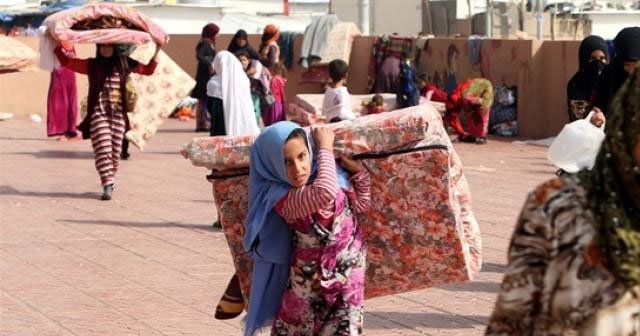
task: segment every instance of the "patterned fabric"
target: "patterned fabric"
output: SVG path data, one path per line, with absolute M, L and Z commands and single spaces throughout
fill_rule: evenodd
M 79 8 L 72 8 L 58 12 L 47 17 L 43 23 L 57 40 L 78 43 L 91 43 L 114 44 L 124 43 L 133 44 L 143 44 L 153 41 L 165 44 L 168 40 L 168 36 L 162 29 L 143 14 L 136 11 L 133 7 L 110 3 L 92 3 Z M 95 29 L 91 22 L 97 20 L 101 21 L 105 18 L 109 18 L 120 23 L 121 28 Z
M 184 98 L 188 96 L 195 82 L 188 74 L 167 55 L 161 50 L 156 59 L 158 63 L 153 74 L 145 75 L 134 73 L 129 75 L 138 94 L 134 112 L 129 114 L 130 129 L 126 134 L 127 139 L 143 151 L 147 142 L 156 132 L 165 119 L 169 117 L 179 102 Z M 148 58 L 154 53 L 153 45 L 148 44 L 136 49 L 131 58 L 139 57 L 139 59 Z
M 566 176 L 544 183 L 531 193 L 524 205 L 509 248 L 508 263 L 497 302 L 486 331 L 486 335 L 612 335 L 634 335 L 640 333 L 640 287 L 627 289 L 614 275 L 606 265 L 598 241 L 597 225 L 586 193 L 576 176 Z
M 481 267 L 481 245 L 479 227 L 472 213 L 470 194 L 460 161 L 451 144 L 438 112 L 426 104 L 416 107 L 398 111 L 363 117 L 354 122 L 346 122 L 327 125 L 335 129 L 337 140 L 335 150 L 337 156 L 343 153 L 360 155 L 371 176 L 372 203 L 381 205 L 357 217 L 363 228 L 368 248 L 365 298 L 404 292 L 450 282 L 469 280 Z M 244 231 L 243 223 L 247 212 L 247 171 L 249 150 L 253 137 L 225 138 L 194 139 L 182 153 L 196 165 L 215 170 L 210 179 L 224 232 L 229 244 L 244 295 L 248 297 L 251 262 L 244 252 L 242 242 Z M 429 189 L 414 187 L 428 180 Z M 383 154 L 407 149 L 408 153 Z
M 359 335 L 362 331 L 364 293 L 365 249 L 362 233 L 354 214 L 365 210 L 370 206 L 369 187 L 369 176 L 366 171 L 351 177 L 353 189 L 346 191 L 339 187 L 336 181 L 334 157 L 330 151 L 321 150 L 318 154 L 318 176 L 314 183 L 329 198 L 317 197 L 315 192 L 306 188 L 294 189 L 276 206 L 276 211 L 281 215 L 294 231 L 293 256 L 288 286 L 284 293 L 282 304 L 273 326 L 272 335 Z M 330 173 L 321 175 L 321 170 Z
M 34 67 L 38 59 L 38 53 L 32 49 L 15 39 L 1 35 L 0 36 L 0 73 L 4 72 L 19 71 L 28 69 Z
M 335 24 L 327 36 L 326 46 L 318 56 L 320 59 L 320 64 L 328 64 L 331 60 L 340 59 L 348 63 L 350 58 L 353 42 L 356 36 L 360 36 L 361 33 L 355 23 L 351 22 L 340 22 Z
M 607 120 L 606 132 L 607 134 L 593 170 L 582 172 L 582 184 L 589 192 L 589 204 L 595 212 L 600 242 L 608 265 L 613 271 L 616 277 L 630 286 L 640 286 L 640 164 L 634 160 L 633 153 L 638 154 L 636 147 L 640 141 L 640 65 L 620 89 L 613 100 Z M 640 35 L 640 27 L 635 31 Z
M 125 121 L 122 107 L 120 89 L 120 76 L 118 72 L 114 71 L 112 75 L 106 81 L 103 88 L 100 93 L 99 102 L 96 106 L 95 110 L 91 117 L 91 140 L 95 157 L 95 165 L 100 177 L 103 186 L 111 185 L 115 183 L 115 175 L 118 169 L 121 148 L 125 130 Z

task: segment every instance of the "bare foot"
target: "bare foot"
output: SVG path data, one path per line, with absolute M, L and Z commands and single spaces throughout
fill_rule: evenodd
M 60 136 L 62 137 L 58 137 L 56 140 L 60 142 L 64 142 L 68 141 L 68 138 L 65 136 Z
M 72 141 L 80 141 L 82 140 L 82 136 L 79 134 L 76 135 L 72 137 L 67 137 L 67 140 Z

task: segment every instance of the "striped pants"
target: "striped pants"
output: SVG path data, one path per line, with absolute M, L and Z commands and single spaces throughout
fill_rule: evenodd
M 126 126 L 123 113 L 118 109 L 112 113 L 106 113 L 97 106 L 91 118 L 91 138 L 95 159 L 95 166 L 97 171 L 100 176 L 102 186 L 110 185 L 115 183 L 115 177 L 119 164 L 120 154 Z

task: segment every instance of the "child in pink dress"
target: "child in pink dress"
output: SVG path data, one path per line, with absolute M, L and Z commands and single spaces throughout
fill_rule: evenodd
M 362 231 L 354 214 L 365 210 L 370 206 L 370 176 L 360 163 L 345 157 L 341 158 L 341 166 L 337 166 L 333 151 L 334 133 L 326 128 L 313 129 L 313 135 L 318 148 L 316 152 L 312 150 L 305 131 L 293 122 L 279 122 L 265 129 L 252 146 L 249 195 L 249 213 L 246 224 L 245 247 L 251 252 L 254 262 L 250 303 L 245 335 L 252 335 L 259 328 L 272 325 L 272 335 L 360 335 L 362 331 L 365 267 L 365 248 Z

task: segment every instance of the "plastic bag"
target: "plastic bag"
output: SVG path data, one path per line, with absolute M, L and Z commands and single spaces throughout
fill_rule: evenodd
M 605 137 L 604 128 L 604 123 L 601 127 L 597 127 L 589 121 L 594 114 L 593 110 L 585 119 L 575 121 L 564 126 L 562 130 L 550 147 L 548 153 L 548 158 L 553 164 L 567 172 L 571 173 L 575 173 L 585 168 L 590 169 L 594 166 L 601 144 Z

